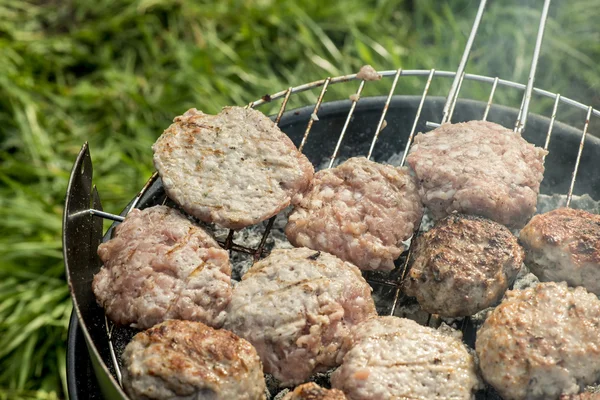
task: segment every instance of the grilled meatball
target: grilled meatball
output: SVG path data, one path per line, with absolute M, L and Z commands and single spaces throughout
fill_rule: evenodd
M 419 237 L 412 255 L 411 269 L 403 285 L 407 295 L 416 297 L 420 305 L 425 311 L 447 317 L 468 316 L 491 306 L 501 299 L 509 285 L 514 281 L 521 267 L 523 259 L 523 251 L 510 231 L 502 225 L 482 217 L 452 214 L 441 221 L 430 230 Z
M 174 119 L 174 123 L 165 131 L 153 146 L 155 166 L 159 173 L 168 196 L 187 212 L 208 223 L 213 222 L 226 228 L 237 229 L 260 222 L 276 214 L 290 204 L 292 196 L 306 188 L 314 172 L 313 166 L 304 155 L 297 150 L 291 140 L 267 117 L 258 111 L 239 107 L 226 107 L 217 116 L 205 114 L 195 109 L 188 110 L 185 114 Z
M 506 399 L 558 399 L 561 394 L 576 394 L 587 384 L 595 382 L 600 376 L 600 299 L 580 287 L 573 289 L 562 283 L 548 282 L 523 290 L 509 291 L 502 303 L 491 312 L 477 335 L 476 348 L 483 377 Z
M 339 390 L 335 389 L 327 389 L 323 388 L 312 382 L 297 386 L 292 392 L 290 392 L 284 396 L 282 400 L 347 400 L 343 392 Z
M 422 326 L 411 320 L 394 317 L 377 317 L 360 324 L 353 329 L 350 341 L 351 348 L 344 357 L 341 367 L 333 373 L 331 381 L 333 387 L 343 390 L 349 400 L 394 399 L 471 399 L 473 392 L 479 385 L 473 358 L 460 340 L 455 337 L 443 334 L 431 328 Z
M 572 286 L 583 286 L 589 291 L 600 296 L 600 215 L 592 214 L 586 211 L 567 208 L 562 208 L 533 217 L 520 234 L 520 240 L 526 251 L 526 264 L 535 275 L 543 281 L 565 281 Z
M 417 190 L 416 182 L 407 169 L 376 163 L 362 157 L 350 159 L 335 168 L 317 172 L 306 193 L 298 195 L 295 200 L 297 204 L 290 216 L 285 234 L 293 245 L 326 251 L 354 264 L 364 270 L 390 270 L 394 268 L 394 260 L 398 258 L 404 249 L 402 242 L 410 237 L 418 225 L 422 215 L 422 207 Z
M 446 124 L 426 134 L 418 134 L 406 160 L 415 172 L 420 184 L 419 190 L 423 202 L 437 220 L 455 211 L 483 216 L 512 228 L 521 228 L 535 212 L 540 183 L 544 172 L 543 157 L 547 152 L 530 144 L 518 134 L 497 124 L 483 121 L 471 121 L 466 123 Z
M 221 249 L 210 235 L 179 212 L 166 206 L 156 206 L 142 210 L 132 210 L 122 223 L 116 227 L 113 238 L 98 247 L 98 254 L 105 265 L 94 278 L 92 287 L 98 302 L 104 309 L 109 318 L 118 324 L 129 325 L 142 329 L 148 328 L 167 319 L 182 319 L 199 321 L 218 328 L 225 320 L 225 310 L 231 297 L 231 286 L 230 282 L 231 268 L 227 251 Z
M 340 350 L 343 338 L 347 336 L 351 327 L 376 314 L 374 302 L 371 297 L 371 289 L 355 266 L 329 254 L 304 248 L 274 250 L 268 257 L 253 265 L 235 287 L 225 323 L 225 327 L 251 342 L 256 348 L 264 365 L 265 372 L 270 373 L 284 385 L 291 385 L 305 382 L 312 374 L 338 365 L 343 355 Z
M 249 400 L 265 399 L 265 383 L 260 359 L 251 344 L 232 333 L 221 329 L 216 330 L 198 322 L 174 320 L 169 320 L 137 334 L 126 347 L 123 356 L 123 384 L 125 390 L 132 400 L 164 399 L 209 400 L 228 400 L 232 399 Z

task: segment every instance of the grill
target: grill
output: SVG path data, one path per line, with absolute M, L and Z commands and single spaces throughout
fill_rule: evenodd
M 594 174 L 600 173 L 600 140 L 587 134 L 591 119 L 600 117 L 600 111 L 561 95 L 533 87 L 550 1 L 544 0 L 528 81 L 523 84 L 492 77 L 465 73 L 469 57 L 486 5 L 486 0 L 481 0 L 479 7 L 457 71 L 417 70 L 395 70 L 379 71 L 383 82 L 389 82 L 389 90 L 381 96 L 360 98 L 364 89 L 370 82 L 356 78 L 356 74 L 327 78 L 286 89 L 250 103 L 246 107 L 257 108 L 281 102 L 274 120 L 294 141 L 316 166 L 331 168 L 341 159 L 358 155 L 379 161 L 387 161 L 393 154 L 397 165 L 404 165 L 409 148 L 416 132 L 436 127 L 443 123 L 482 119 L 489 119 L 512 127 L 529 141 L 550 151 L 546 161 L 546 172 L 541 190 L 545 193 L 560 193 L 564 195 L 564 205 L 570 206 L 575 192 L 600 196 L 600 182 L 594 179 Z M 89 148 L 85 143 L 74 165 L 67 193 L 63 227 L 65 263 L 75 306 L 69 336 L 68 378 L 71 398 L 78 399 L 86 389 L 86 398 L 95 398 L 92 389 L 97 383 L 106 398 L 126 398 L 120 387 L 121 377 L 119 358 L 125 345 L 135 332 L 131 329 L 113 326 L 96 304 L 91 289 L 91 279 L 101 266 L 95 251 L 102 239 L 103 218 L 119 223 L 130 209 L 160 204 L 174 205 L 166 196 L 156 171 L 120 216 L 103 212 L 97 189 L 92 184 L 92 165 Z M 240 232 L 219 230 L 215 231 L 220 245 L 231 252 L 235 266 L 236 258 L 248 263 L 264 257 L 272 245 L 271 235 L 277 231 L 279 215 L 251 229 L 256 243 L 250 245 Z M 398 307 L 412 303 L 400 290 L 400 284 L 407 271 L 412 244 L 400 258 L 395 269 L 389 273 L 365 272 L 365 277 L 383 300 L 378 303 L 379 314 L 397 315 Z M 489 87 L 489 96 L 486 103 L 460 98 L 461 87 L 466 80 Z M 501 86 L 523 94 L 519 107 L 511 108 L 493 104 L 496 92 Z M 407 77 L 419 78 L 423 83 L 422 96 L 403 96 L 396 93 L 398 82 Z M 287 107 L 291 97 L 305 91 L 319 91 L 315 104 L 287 112 Z M 349 100 L 327 102 L 327 89 L 333 85 L 344 85 L 349 88 L 355 80 L 359 82 L 357 90 L 348 89 Z M 557 112 L 564 107 L 581 112 L 585 117 L 578 126 L 568 126 L 556 120 Z M 530 102 L 542 98 L 553 99 L 552 113 L 547 117 L 529 114 Z M 433 80 L 453 80 L 446 98 L 428 96 Z M 465 342 L 473 346 L 476 331 L 468 317 L 455 323 L 463 330 Z M 476 394 L 481 399 L 500 398 L 489 388 Z M 440 320 L 430 315 L 425 319 L 428 326 L 437 324 Z M 104 240 L 110 238 L 114 224 L 104 236 Z

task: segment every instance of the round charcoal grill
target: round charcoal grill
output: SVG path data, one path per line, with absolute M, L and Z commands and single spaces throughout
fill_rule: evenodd
M 533 86 L 550 0 L 545 0 L 532 61 L 529 79 L 526 85 L 493 77 L 465 74 L 465 68 L 486 4 L 484 0 L 480 4 L 462 59 L 456 72 L 429 70 L 392 70 L 379 72 L 389 85 L 389 91 L 380 96 L 360 98 L 363 88 L 371 83 L 356 78 L 356 74 L 329 78 L 287 89 L 250 103 L 248 107 L 259 107 L 267 103 L 280 102 L 279 112 L 272 117 L 317 168 L 328 168 L 349 157 L 362 155 L 376 161 L 403 165 L 414 135 L 443 123 L 487 119 L 515 129 L 528 141 L 549 150 L 541 193 L 558 196 L 563 205 L 569 206 L 574 196 L 586 194 L 600 200 L 600 139 L 587 134 L 591 119 L 600 117 L 600 112 L 589 106 Z M 70 399 L 128 399 L 121 388 L 120 356 L 126 344 L 137 331 L 130 328 L 113 326 L 96 303 L 91 287 L 93 275 L 99 271 L 101 264 L 96 252 L 99 243 L 110 238 L 114 228 L 132 208 L 143 208 L 163 203 L 176 207 L 166 196 L 157 173 L 153 174 L 144 187 L 119 216 L 103 212 L 98 192 L 92 184 L 92 164 L 89 147 L 85 144 L 75 162 L 67 191 L 63 230 L 63 246 L 69 284 L 74 304 L 68 339 L 67 372 Z M 235 270 L 265 256 L 282 235 L 285 212 L 269 220 L 237 232 L 214 228 L 214 233 L 221 246 L 230 251 L 234 268 L 233 279 L 240 279 Z M 400 308 L 415 302 L 400 291 L 400 283 L 407 270 L 409 249 L 397 261 L 395 270 L 387 273 L 375 272 L 363 273 L 373 288 L 379 314 L 399 315 Z M 489 87 L 488 103 L 458 98 L 464 79 Z M 523 100 L 520 105 L 512 108 L 492 104 L 498 86 L 521 92 Z M 405 96 L 395 93 L 399 82 L 404 77 L 419 77 L 424 82 L 422 96 Z M 318 98 L 315 104 L 287 111 L 288 100 L 298 92 L 317 90 Z M 551 116 L 529 115 L 529 103 L 544 97 L 555 100 Z M 572 126 L 556 121 L 557 109 L 578 110 L 584 117 L 579 126 Z M 452 85 L 447 97 L 427 96 L 433 79 L 452 79 Z M 327 88 L 332 85 L 346 85 L 351 100 L 326 102 Z M 455 322 L 455 326 L 463 330 L 465 343 L 473 347 L 476 333 L 469 317 Z M 490 387 L 476 393 L 477 399 L 500 399 Z M 114 220 L 115 224 L 103 235 L 103 218 Z M 420 322 L 434 326 L 440 321 L 426 315 Z M 327 376 L 316 376 L 318 383 L 327 386 Z M 270 385 L 271 398 L 275 398 L 280 389 Z

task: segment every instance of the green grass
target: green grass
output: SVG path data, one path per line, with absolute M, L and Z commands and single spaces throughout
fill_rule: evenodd
M 232 0 L 222 1 L 114 0 L 46 1 L 0 0 L 0 399 L 52 399 L 65 397 L 65 349 L 70 300 L 64 278 L 60 237 L 62 205 L 71 166 L 84 140 L 90 143 L 97 185 L 106 211 L 119 212 L 152 172 L 150 145 L 174 117 L 192 106 L 212 113 L 229 104 L 243 105 L 265 94 L 324 77 L 356 72 L 366 62 L 379 69 L 410 68 L 456 69 L 477 5 L 477 1 L 395 0 L 329 2 L 318 0 Z M 594 0 L 554 0 L 539 68 L 538 85 L 599 106 L 600 80 L 600 9 Z M 542 1 L 515 1 L 490 2 L 467 71 L 525 82 Z M 423 80 L 402 79 L 397 92 L 416 94 L 422 90 Z M 464 96 L 486 99 L 489 87 L 465 84 Z M 292 106 L 313 103 L 319 92 L 308 92 L 294 98 Z M 516 105 L 518 95 L 499 90 L 498 103 Z M 326 99 L 348 97 L 346 87 L 332 87 Z M 436 83 L 432 90 L 442 95 L 449 82 Z M 534 103 L 535 110 L 547 110 L 548 102 Z M 385 93 L 385 84 L 373 86 Z

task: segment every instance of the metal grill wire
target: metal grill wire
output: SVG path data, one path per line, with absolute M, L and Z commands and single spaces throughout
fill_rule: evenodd
M 426 122 L 427 127 L 437 127 L 442 123 L 451 122 L 453 113 L 464 79 L 491 85 L 489 97 L 481 120 L 486 120 L 494 99 L 497 87 L 502 86 L 523 91 L 523 96 L 514 128 L 516 132 L 522 133 L 525 129 L 532 95 L 536 95 L 554 99 L 554 105 L 543 149 L 548 150 L 559 104 L 563 104 L 586 111 L 586 117 L 583 125 L 581 138 L 568 192 L 566 206 L 570 206 L 580 161 L 591 117 L 600 117 L 600 111 L 571 99 L 534 87 L 535 75 L 551 0 L 544 0 L 528 81 L 526 85 L 493 77 L 464 73 L 476 35 L 485 10 L 487 0 L 481 0 L 476 16 L 459 65 L 456 72 L 431 70 L 391 70 L 378 72 L 383 77 L 393 79 L 367 155 L 370 158 L 384 124 L 387 111 L 400 77 L 427 77 L 400 165 L 404 165 L 432 80 L 436 77 L 454 79 L 445 103 L 440 123 Z M 357 80 L 356 74 L 334 77 L 330 77 L 284 90 L 250 103 L 245 107 L 254 108 L 282 98 L 282 102 L 274 122 L 279 124 L 291 95 L 322 87 L 299 147 L 300 152 L 306 143 L 328 88 L 331 85 Z M 255 261 L 261 258 L 265 244 L 272 228 L 275 216 L 268 221 L 257 248 L 250 248 L 233 243 L 234 230 L 230 230 L 226 240 L 218 242 L 224 249 L 253 255 Z M 400 287 L 408 268 L 408 262 L 418 231 L 415 231 L 398 280 L 389 280 L 368 276 L 366 280 L 373 284 L 381 284 L 395 287 L 393 302 L 388 314 L 393 315 L 397 307 L 401 292 Z M 362 79 L 355 94 L 351 99 L 351 104 L 344 124 L 329 162 L 328 168 L 332 167 L 335 161 L 363 89 L 368 83 Z M 112 360 L 120 385 L 122 378 L 116 354 L 112 345 L 113 324 L 105 317 L 106 327 Z M 159 178 L 156 171 L 134 200 L 130 209 L 135 208 L 142 195 Z M 123 217 L 92 209 L 90 214 L 119 222 L 123 221 Z

